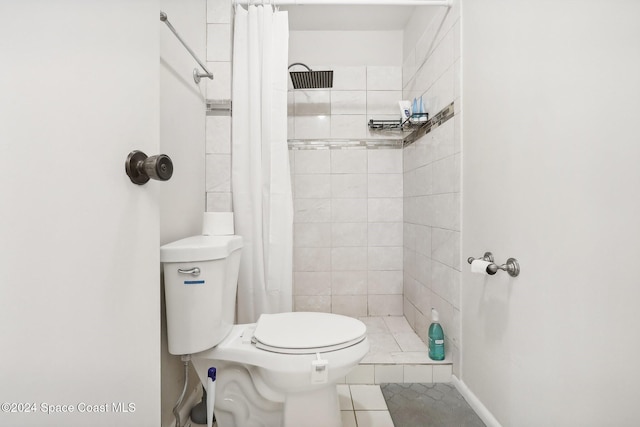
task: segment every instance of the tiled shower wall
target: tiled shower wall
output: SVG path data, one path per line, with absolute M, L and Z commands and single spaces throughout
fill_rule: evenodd
M 398 66 L 325 66 L 309 64 L 311 68 L 317 70 L 333 70 L 334 81 L 332 89 L 293 90 L 290 82 L 288 115 L 289 119 L 288 139 L 320 139 L 324 138 L 339 139 L 375 139 L 388 138 L 388 135 L 369 132 L 367 124 L 369 119 L 399 119 L 400 115 L 398 103 L 402 96 L 402 68 Z M 301 67 L 291 70 L 302 71 L 305 69 Z
M 402 289 L 402 184 L 402 151 L 398 149 L 320 149 L 316 150 L 291 150 L 294 190 L 294 310 L 299 311 L 317 311 L 338 313 L 356 317 L 371 315 L 401 315 L 403 310 Z
M 206 119 L 206 209 L 210 212 L 232 212 L 231 184 L 231 111 L 222 109 L 212 113 L 208 111 Z M 231 100 L 232 21 L 232 0 L 207 0 L 207 66 L 214 75 L 214 80 L 204 79 L 207 83 L 207 99 L 216 103 L 222 103 Z
M 401 98 L 402 70 L 399 66 L 324 67 L 310 64 L 313 69 L 333 69 L 334 84 L 332 89 L 289 90 L 289 140 L 314 140 L 313 144 L 322 144 L 323 138 L 332 142 L 321 149 L 291 149 L 292 180 L 294 188 L 294 310 L 299 311 L 321 311 L 356 316 L 402 315 L 402 152 L 398 147 L 369 149 L 365 146 L 347 148 L 343 143 L 330 140 L 349 139 L 351 144 L 361 139 L 381 139 L 390 136 L 370 133 L 367 124 L 369 118 L 399 119 L 397 101 Z
M 423 340 L 427 340 L 427 330 L 431 320 L 431 308 L 437 308 L 446 336 L 447 357 L 453 361 L 455 374 L 459 368 L 460 310 L 460 220 L 461 144 L 460 125 L 461 121 L 459 81 L 460 60 L 459 39 L 459 3 L 455 2 L 449 12 L 442 8 L 431 23 L 415 41 L 404 41 L 414 47 L 406 50 L 403 71 L 403 91 L 405 98 L 411 99 L 422 95 L 431 116 L 454 101 L 455 116 L 404 149 L 404 314 L 410 324 Z

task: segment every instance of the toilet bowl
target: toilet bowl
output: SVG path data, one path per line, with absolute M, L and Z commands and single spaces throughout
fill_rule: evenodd
M 278 426 L 339 427 L 341 423 L 336 384 L 352 370 L 369 351 L 369 343 L 366 336 L 366 327 L 360 320 L 335 314 L 302 312 L 263 314 L 255 324 L 233 325 L 235 314 L 235 299 L 242 241 L 239 236 L 196 236 L 161 246 L 161 258 L 164 268 L 169 353 L 177 355 L 190 354 L 192 363 L 203 385 L 207 383 L 207 373 L 210 366 L 217 369 L 214 410 L 219 427 L 274 427 Z

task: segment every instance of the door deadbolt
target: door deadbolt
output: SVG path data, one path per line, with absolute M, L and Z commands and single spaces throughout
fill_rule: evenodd
M 126 172 L 132 182 L 138 185 L 144 184 L 151 179 L 162 181 L 166 181 L 171 178 L 173 171 L 173 164 L 171 159 L 166 154 L 161 154 L 149 157 L 143 152 L 135 150 L 128 154 L 125 164 Z

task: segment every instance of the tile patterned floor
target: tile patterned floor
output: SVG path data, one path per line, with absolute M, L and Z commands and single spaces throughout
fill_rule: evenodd
M 343 427 L 394 427 L 394 425 L 381 389 L 378 385 L 345 385 L 338 385 L 338 389 Z

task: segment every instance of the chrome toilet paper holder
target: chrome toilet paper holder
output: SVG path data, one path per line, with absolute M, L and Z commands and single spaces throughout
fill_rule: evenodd
M 514 258 L 508 258 L 505 264 L 499 265 L 495 264 L 493 254 L 490 252 L 485 252 L 482 258 L 478 258 L 470 257 L 466 260 L 470 264 L 476 260 L 481 260 L 492 263 L 486 267 L 487 274 L 492 275 L 496 274 L 498 270 L 506 271 L 511 277 L 516 277 L 520 274 L 520 269 L 518 261 Z

